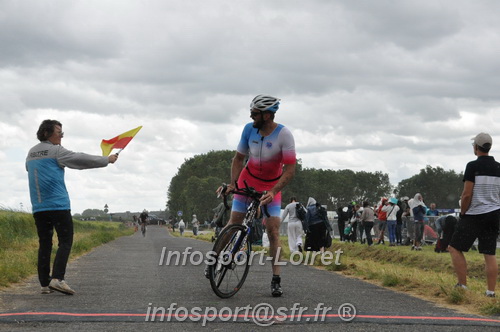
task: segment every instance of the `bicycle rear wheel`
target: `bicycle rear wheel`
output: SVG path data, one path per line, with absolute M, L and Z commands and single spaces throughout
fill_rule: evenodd
M 247 231 L 247 227 L 240 225 L 231 225 L 220 232 L 214 245 L 212 256 L 214 263 L 209 265 L 209 277 L 211 286 L 216 295 L 222 298 L 229 298 L 236 294 L 242 286 L 245 280 L 249 270 L 251 245 L 248 241 Z

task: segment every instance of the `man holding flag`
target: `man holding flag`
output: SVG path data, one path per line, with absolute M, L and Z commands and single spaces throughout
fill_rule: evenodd
M 68 286 L 64 279 L 67 264 L 73 241 L 73 223 L 70 208 L 70 201 L 64 179 L 65 167 L 77 169 L 86 169 L 104 167 L 111 163 L 115 163 L 118 158 L 118 154 L 107 156 L 97 156 L 69 151 L 61 146 L 61 139 L 63 138 L 62 125 L 58 120 L 44 120 L 38 129 L 37 137 L 40 142 L 29 151 L 26 161 L 26 168 L 28 172 L 30 193 L 33 214 L 39 238 L 38 265 L 38 275 L 42 290 L 42 294 L 47 294 L 55 290 L 68 295 L 72 295 L 76 292 Z M 59 244 L 52 270 L 52 275 L 50 275 L 50 259 L 52 248 L 52 240 L 54 227 L 57 233 Z

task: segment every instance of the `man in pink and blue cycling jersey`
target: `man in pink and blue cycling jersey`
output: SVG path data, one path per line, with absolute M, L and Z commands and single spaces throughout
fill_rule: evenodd
M 295 171 L 296 158 L 294 138 L 289 129 L 273 121 L 281 99 L 265 95 L 258 95 L 252 101 L 250 107 L 250 116 L 254 121 L 245 126 L 232 163 L 231 174 L 231 180 L 228 190 L 234 189 L 236 182 L 239 188 L 245 188 L 244 181 L 250 186 L 259 191 L 268 191 L 261 199 L 261 205 L 266 205 L 270 216 L 266 219 L 265 224 L 270 243 L 270 254 L 273 258 L 273 276 L 271 284 L 272 295 L 277 297 L 282 295 L 280 274 L 279 255 L 281 246 L 279 238 L 280 215 L 281 209 L 281 191 L 293 178 Z M 244 218 L 247 207 L 247 198 L 236 194 L 233 200 L 231 216 L 229 224 L 241 224 Z M 248 160 L 245 166 L 245 160 L 248 156 Z

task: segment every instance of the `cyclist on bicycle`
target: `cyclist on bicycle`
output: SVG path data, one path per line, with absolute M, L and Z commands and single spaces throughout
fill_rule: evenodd
M 145 233 L 146 225 L 147 223 L 148 213 L 146 209 L 144 209 L 142 213 L 141 213 L 139 217 L 141 224 L 141 231 L 144 235 Z
M 295 173 L 296 156 L 294 138 L 289 129 L 274 121 L 275 114 L 279 107 L 280 99 L 266 95 L 257 95 L 250 104 L 250 116 L 253 121 L 245 126 L 232 163 L 231 172 L 231 180 L 227 192 L 235 189 L 235 183 L 240 188 L 245 187 L 244 181 L 259 191 L 268 191 L 261 199 L 261 205 L 266 205 L 270 216 L 264 220 L 270 243 L 270 254 L 273 259 L 271 290 L 273 296 L 277 297 L 282 295 L 280 272 L 280 265 L 275 264 L 279 261 L 279 248 L 281 248 L 279 233 L 281 205 L 281 191 L 293 177 Z M 246 213 L 248 200 L 246 196 L 234 195 L 231 215 L 228 224 L 241 224 Z M 244 161 L 248 155 L 248 160 L 245 166 Z

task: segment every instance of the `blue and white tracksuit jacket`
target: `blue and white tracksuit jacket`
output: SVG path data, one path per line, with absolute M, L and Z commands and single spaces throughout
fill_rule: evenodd
M 29 152 L 26 161 L 26 169 L 28 172 L 30 195 L 33 213 L 44 211 L 63 210 L 70 210 L 70 201 L 64 179 L 64 167 L 79 169 L 97 168 L 107 166 L 109 162 L 108 157 L 104 156 L 97 156 L 73 152 L 66 149 L 59 145 L 55 145 L 48 141 L 43 141 L 32 148 Z

